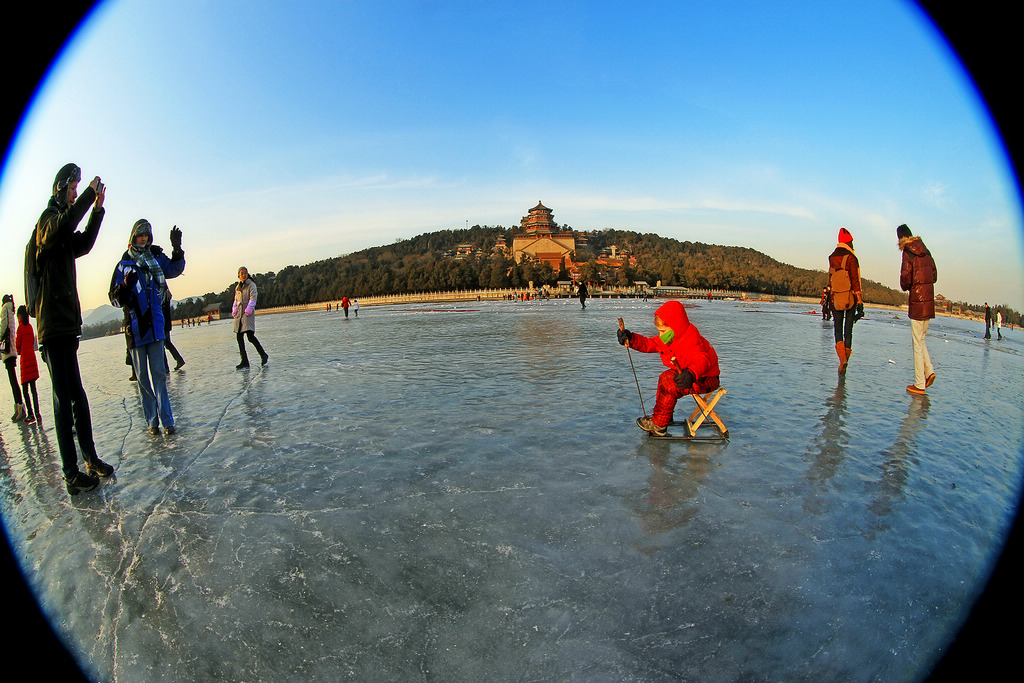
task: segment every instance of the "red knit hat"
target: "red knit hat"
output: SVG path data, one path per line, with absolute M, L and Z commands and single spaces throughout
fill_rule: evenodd
M 840 243 L 849 243 L 853 241 L 853 235 L 844 227 L 839 228 L 838 241 Z

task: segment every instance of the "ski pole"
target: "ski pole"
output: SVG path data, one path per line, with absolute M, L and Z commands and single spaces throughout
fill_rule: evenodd
M 642 414 L 645 418 L 647 414 L 645 408 L 634 365 L 631 358 L 631 354 L 628 339 L 624 345 L 627 349 L 627 353 L 638 391 L 642 410 Z M 624 323 L 622 318 L 618 318 L 619 330 L 624 330 Z

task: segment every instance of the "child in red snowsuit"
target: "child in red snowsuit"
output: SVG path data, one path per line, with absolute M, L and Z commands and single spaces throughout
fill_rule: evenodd
M 679 398 L 690 393 L 706 393 L 720 387 L 718 358 L 714 349 L 689 320 L 682 303 L 673 299 L 658 308 L 655 315 L 655 326 L 660 334 L 652 337 L 645 337 L 623 329 L 618 332 L 618 342 L 642 353 L 659 353 L 665 366 L 669 368 L 659 378 L 655 408 L 652 415 L 638 418 L 637 423 L 641 428 L 658 436 L 666 434 L 668 425 L 672 420 L 674 408 Z
M 19 323 L 15 339 L 15 345 L 20 362 L 22 392 L 25 399 L 25 423 L 30 424 L 41 420 L 40 408 L 35 383 L 39 376 L 36 352 L 37 346 L 34 331 L 30 323 L 27 307 L 23 305 L 18 308 L 17 315 Z

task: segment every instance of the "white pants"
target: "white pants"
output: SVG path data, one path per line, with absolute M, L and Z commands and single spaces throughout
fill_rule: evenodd
M 931 320 L 917 320 L 911 319 L 914 358 L 915 386 L 920 389 L 925 389 L 926 380 L 934 371 L 925 342 L 925 336 Z

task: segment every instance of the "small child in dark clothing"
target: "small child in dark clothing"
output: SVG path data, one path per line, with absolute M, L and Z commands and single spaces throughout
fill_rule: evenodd
M 617 333 L 619 343 L 643 353 L 659 353 L 665 366 L 670 368 L 662 373 L 659 379 L 655 408 L 652 415 L 638 418 L 637 423 L 641 428 L 658 436 L 666 435 L 678 399 L 687 394 L 711 392 L 720 386 L 718 357 L 714 349 L 690 321 L 681 302 L 672 299 L 657 309 L 654 322 L 659 334 L 652 337 L 645 337 L 621 328 Z

